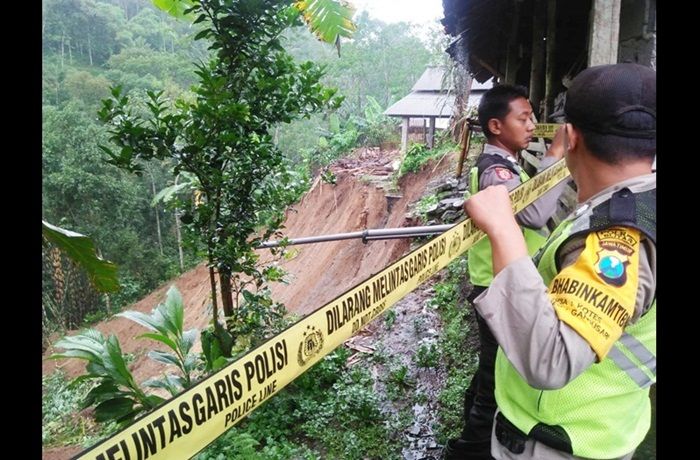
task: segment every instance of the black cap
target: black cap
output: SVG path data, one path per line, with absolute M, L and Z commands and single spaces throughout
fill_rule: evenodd
M 564 110 L 567 120 L 577 126 L 604 135 L 614 135 L 623 137 L 652 139 L 656 137 L 656 74 L 654 70 L 638 64 L 624 63 L 610 65 L 594 66 L 580 72 L 573 80 L 567 94 Z

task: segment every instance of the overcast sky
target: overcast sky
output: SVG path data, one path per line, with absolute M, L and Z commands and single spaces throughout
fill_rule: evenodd
M 388 23 L 405 21 L 403 22 L 421 23 L 432 22 L 443 17 L 442 0 L 349 0 L 359 11 L 364 10 L 368 11 L 371 18 L 377 19 Z

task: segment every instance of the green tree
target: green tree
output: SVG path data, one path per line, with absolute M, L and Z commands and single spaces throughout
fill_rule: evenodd
M 367 96 L 371 96 L 385 108 L 407 94 L 412 86 L 425 69 L 431 58 L 431 54 L 418 37 L 412 35 L 410 27 L 405 23 L 386 24 L 380 21 L 371 19 L 365 11 L 356 20 L 358 29 L 351 43 L 344 46 L 343 58 L 329 62 L 328 83 L 336 85 L 346 97 L 346 102 L 341 112 L 362 117 Z
M 356 27 L 352 20 L 354 9 L 351 5 L 343 1 L 331 0 L 294 0 L 290 3 L 301 15 L 310 30 L 322 41 L 334 44 L 340 53 L 340 37 L 351 37 Z M 174 16 L 181 17 L 189 13 L 197 2 L 196 0 L 153 0 L 154 5 Z
M 291 8 L 291 1 L 225 2 L 214 0 L 195 2 L 192 10 L 196 23 L 205 25 L 196 38 L 208 38 L 216 55 L 208 64 L 197 65 L 199 84 L 193 88 L 195 101 L 178 100 L 171 111 L 158 93 L 149 92 L 150 119 L 146 119 L 134 114 L 128 97 L 115 87 L 112 99 L 104 100 L 100 118 L 110 125 L 111 139 L 119 150 L 103 147 L 112 163 L 126 170 L 139 173 L 143 170 L 142 161 L 170 158 L 173 162 L 175 175 L 183 171 L 194 175 L 201 186 L 201 194 L 195 203 L 178 203 L 184 212 L 181 219 L 191 234 L 195 234 L 204 246 L 209 263 L 215 323 L 218 317 L 215 272 L 219 275 L 223 314 L 234 322 L 231 328 L 244 327 L 252 319 L 263 322 L 266 317 L 261 310 L 273 307 L 264 289 L 265 281 L 278 279 L 280 274 L 273 270 L 259 270 L 256 264 L 258 257 L 253 248 L 256 242 L 273 234 L 281 224 L 286 186 L 290 178 L 284 167 L 283 157 L 272 141 L 270 130 L 275 124 L 307 116 L 326 107 L 338 106 L 341 100 L 334 98 L 335 91 L 321 86 L 322 69 L 311 63 L 296 64 L 280 45 L 280 33 L 300 21 L 298 13 Z M 239 293 L 245 300 L 245 310 L 239 303 Z
M 90 236 L 98 241 L 104 257 L 118 264 L 123 288 L 113 300 L 119 305 L 135 299 L 138 295 L 157 286 L 166 276 L 169 266 L 176 268 L 177 249 L 174 234 L 167 232 L 169 238 L 164 242 L 166 257 L 161 256 L 158 248 L 156 224 L 150 204 L 152 196 L 151 177 L 134 177 L 102 161 L 102 153 L 96 145 L 101 142 L 106 143 L 108 139 L 105 129 L 89 116 L 80 101 L 73 101 L 61 107 L 45 106 L 43 112 L 42 215 L 50 222 Z M 156 189 L 162 188 L 168 179 L 156 169 Z M 84 302 L 90 301 L 91 296 L 85 296 Z
M 91 65 L 101 64 L 118 48 L 117 31 L 124 22 L 120 10 L 115 6 L 92 0 L 48 0 L 43 8 L 42 34 L 44 51 L 55 50 L 61 57 L 61 65 L 65 65 L 66 57 L 71 64 L 75 58 Z
M 327 118 L 315 117 L 310 120 L 299 120 L 287 125 L 276 126 L 276 138 L 281 149 L 294 162 L 313 171 L 317 166 L 346 153 L 355 145 L 377 145 L 378 141 L 391 140 L 391 136 L 396 136 L 395 121 L 382 120 L 381 113 L 390 105 L 406 95 L 429 63 L 438 62 L 443 52 L 438 46 L 427 47 L 426 37 L 435 43 L 441 34 L 432 28 L 428 37 L 423 36 L 425 31 L 412 28 L 407 23 L 387 24 L 371 18 L 364 12 L 356 18 L 357 30 L 351 40 L 344 40 L 342 58 L 338 59 L 331 50 L 309 36 L 303 28 L 292 29 L 285 33 L 285 46 L 298 60 L 313 59 L 327 66 L 324 83 L 338 88 L 345 99 L 338 112 L 340 129 L 336 130 Z M 333 151 L 331 156 L 327 155 L 326 143 L 342 147 L 343 151 Z M 354 140 L 352 144 L 340 142 L 341 137 Z M 328 138 L 318 144 L 320 136 Z

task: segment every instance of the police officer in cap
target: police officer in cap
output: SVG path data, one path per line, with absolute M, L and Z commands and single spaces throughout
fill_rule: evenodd
M 491 454 L 497 459 L 630 459 L 650 428 L 649 386 L 656 381 L 656 176 L 651 167 L 656 153 L 656 73 L 649 68 L 632 63 L 591 67 L 579 73 L 570 86 L 565 106 L 566 163 L 577 186 L 577 206 L 572 214 L 560 224 L 534 258 L 529 258 L 524 237 L 513 214 L 506 186 L 499 185 L 486 188 L 465 202 L 465 210 L 491 241 L 494 278 L 489 288 L 475 300 L 475 305 L 499 343 L 495 368 L 497 412 L 493 426 Z

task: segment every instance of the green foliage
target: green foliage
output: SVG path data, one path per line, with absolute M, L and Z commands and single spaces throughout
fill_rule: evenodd
M 131 320 L 145 327 L 153 332 L 140 335 L 136 338 L 148 338 L 166 345 L 173 353 L 153 350 L 148 353 L 149 357 L 164 364 L 176 366 L 182 372 L 180 376 L 166 375 L 161 379 L 150 379 L 143 384 L 150 387 L 167 389 L 173 397 L 194 383 L 193 373 L 197 364 L 197 354 L 191 352 L 195 342 L 198 330 L 194 329 L 183 331 L 184 307 L 181 295 L 175 286 L 171 286 L 168 291 L 165 303 L 159 304 L 149 315 L 136 311 L 126 311 L 117 315 Z
M 119 81 L 126 92 L 134 89 L 165 90 L 169 81 L 185 89 L 195 82 L 195 67 L 188 62 L 188 57 L 168 52 L 154 50 L 141 40 L 133 45 L 123 48 L 120 53 L 112 55 L 107 62 L 108 71 L 106 73 L 112 81 Z M 182 88 L 174 95 L 179 96 Z
M 389 429 L 379 408 L 379 399 L 373 388 L 374 383 L 367 370 L 355 368 L 346 369 L 345 364 L 351 353 L 346 347 L 340 347 L 320 361 L 312 368 L 287 386 L 239 425 L 228 431 L 198 456 L 197 460 L 233 458 L 298 459 L 337 458 L 355 459 L 376 458 L 395 458 L 399 447 L 396 439 L 390 438 Z
M 342 59 L 328 59 L 328 84 L 337 86 L 346 98 L 341 110 L 343 116 L 353 115 L 363 118 L 368 96 L 372 96 L 384 109 L 408 94 L 412 86 L 423 72 L 431 58 L 430 53 L 418 37 L 423 31 L 414 34 L 406 23 L 386 24 L 370 18 L 364 11 L 356 17 L 357 30 L 353 36 L 353 41 L 344 45 Z
M 98 107 L 101 100 L 109 95 L 109 91 L 110 81 L 102 75 L 94 75 L 90 72 L 82 70 L 72 69 L 68 69 L 65 75 L 65 79 L 63 85 L 66 95 L 70 100 L 81 101 L 88 107 L 95 109 Z
M 237 338 L 243 346 L 237 351 L 244 352 L 251 346 L 255 346 L 275 332 L 284 324 L 284 316 L 286 310 L 283 304 L 272 300 L 269 288 L 265 288 L 255 292 L 245 289 L 241 291 L 244 301 L 240 303 L 231 316 L 227 318 L 227 328 L 233 336 Z
M 446 443 L 448 439 L 459 437 L 463 425 L 464 397 L 465 392 L 468 387 L 476 367 L 474 367 L 468 372 L 462 367 L 459 372 L 449 372 L 445 385 L 438 398 L 439 406 L 439 424 L 436 431 L 437 439 L 441 444 Z
M 388 442 L 386 428 L 381 423 L 383 417 L 379 409 L 379 398 L 372 388 L 373 381 L 366 369 L 352 368 L 327 390 L 331 396 L 318 404 L 307 400 L 302 401 L 301 408 L 309 417 L 302 427 L 308 437 L 319 440 L 327 451 L 329 457 L 360 459 L 361 458 L 388 458 L 392 450 L 392 443 Z
M 286 33 L 286 47 L 299 60 L 312 59 L 327 66 L 327 71 L 323 82 L 339 88 L 339 92 L 346 96 L 338 112 L 338 132 L 332 127 L 333 121 L 318 117 L 307 120 L 300 120 L 278 128 L 278 144 L 287 157 L 298 164 L 302 162 L 314 173 L 334 159 L 347 154 L 351 148 L 361 145 L 378 145 L 384 142 L 399 142 L 394 118 L 385 119 L 382 113 L 385 108 L 405 96 L 431 60 L 431 54 L 419 37 L 426 35 L 424 30 L 414 30 L 406 24 L 386 24 L 369 18 L 365 12 L 356 17 L 358 28 L 352 40 L 343 44 L 343 55 L 340 60 L 326 47 L 309 37 L 304 28 L 292 29 Z M 326 151 L 318 146 L 311 148 L 317 141 L 319 135 L 326 137 L 329 144 L 338 144 L 336 149 Z M 383 119 L 379 124 L 373 114 Z M 338 137 L 337 133 L 342 134 L 342 143 Z M 378 107 L 371 102 L 376 101 Z
M 258 256 L 253 249 L 258 240 L 270 237 L 280 227 L 287 196 L 289 179 L 282 156 L 273 144 L 269 129 L 276 124 L 305 116 L 326 107 L 337 106 L 341 101 L 334 98 L 335 91 L 321 86 L 322 69 L 308 62 L 297 66 L 281 46 L 278 35 L 295 21 L 284 2 L 266 0 L 252 4 L 241 2 L 208 2 L 195 4 L 193 11 L 196 23 L 205 27 L 195 38 L 208 38 L 217 57 L 197 67 L 199 83 L 194 89 L 195 101 L 179 99 L 172 111 L 160 93 L 148 92 L 148 117 L 144 118 L 134 113 L 128 97 L 115 87 L 112 99 L 104 100 L 99 119 L 108 124 L 111 139 L 118 149 L 102 146 L 111 163 L 127 171 L 141 173 L 144 161 L 168 159 L 173 162 L 175 174 L 184 171 L 195 175 L 201 187 L 201 200 L 183 204 L 182 221 L 189 234 L 196 235 L 207 252 L 209 263 L 220 273 L 225 316 L 234 317 L 227 325 L 230 331 L 242 334 L 251 327 L 267 321 L 259 311 L 273 306 L 271 301 L 264 299 L 266 277 L 257 267 Z M 233 307 L 240 295 L 245 301 L 244 306 Z M 262 237 L 249 238 L 254 233 Z
M 414 361 L 419 368 L 435 368 L 438 366 L 440 359 L 440 353 L 439 349 L 437 345 L 433 343 L 422 343 L 419 347 L 414 356 Z
M 416 205 L 416 211 L 423 221 L 427 221 L 426 213 L 432 208 L 438 204 L 439 200 L 436 194 L 430 194 L 429 195 L 425 195 L 420 199 Z
M 42 378 L 42 445 L 65 444 L 79 442 L 92 427 L 88 427 L 88 422 L 81 417 L 79 424 L 70 418 L 81 409 L 81 402 L 94 386 L 94 382 L 83 381 L 73 385 L 68 385 L 62 372 L 58 371 Z
M 49 346 L 49 338 L 53 332 L 65 333 L 67 329 L 80 327 L 87 315 L 99 315 L 108 310 L 101 301 L 107 296 L 98 293 L 86 272 L 51 243 L 42 244 L 42 350 Z
M 85 374 L 74 379 L 72 385 L 87 380 L 94 380 L 98 383 L 85 397 L 82 403 L 82 408 L 95 405 L 94 419 L 98 422 L 114 421 L 123 427 L 134 420 L 141 412 L 153 409 L 164 400 L 156 395 L 146 395 L 139 387 L 128 369 L 117 338 L 113 335 L 105 339 L 101 332 L 94 330 L 85 330 L 73 336 L 66 337 L 56 342 L 55 347 L 65 349 L 64 352 L 51 355 L 49 359 L 74 358 L 82 359 L 88 361 Z
M 424 144 L 420 143 L 412 143 L 406 151 L 405 157 L 402 163 L 399 173 L 400 177 L 408 172 L 418 172 L 423 164 L 431 157 L 433 152 Z
M 117 267 L 112 263 L 103 259 L 96 254 L 93 241 L 89 238 L 81 234 L 52 225 L 45 221 L 42 221 L 42 233 L 43 237 L 65 253 L 69 257 L 85 269 L 96 288 L 103 292 L 111 292 L 116 291 L 119 287 L 117 275 Z
M 393 309 L 389 309 L 384 316 L 385 325 L 387 329 L 391 329 L 394 324 L 396 320 L 396 311 Z
M 164 253 L 160 254 L 154 212 L 150 205 L 151 180 L 132 177 L 101 161 L 96 142 L 107 140 L 103 128 L 96 124 L 94 117 L 88 115 L 84 104 L 74 101 L 60 106 L 44 105 L 42 131 L 42 213 L 45 220 L 78 233 L 89 234 L 99 245 L 102 257 L 117 265 L 122 289 L 109 299 L 110 309 L 105 296 L 99 297 L 92 287 L 77 280 L 72 268 L 64 262 L 62 267 L 66 280 L 64 287 L 65 295 L 57 303 L 56 286 L 49 277 L 43 284 L 43 297 L 55 299 L 52 307 L 61 319 L 56 321 L 68 327 L 76 327 L 83 324 L 83 315 L 101 310 L 107 315 L 160 284 L 177 265 L 177 248 L 173 229 L 175 220 L 172 215 L 160 212 Z M 165 179 L 156 167 L 154 171 L 156 186 Z M 193 264 L 192 254 L 187 253 L 187 264 Z
M 328 168 L 325 168 L 322 172 L 320 176 L 323 182 L 330 184 L 335 185 L 337 180 L 336 176 L 333 172 L 333 171 Z
M 408 172 L 418 172 L 425 163 L 430 159 L 439 157 L 458 150 L 459 147 L 450 140 L 438 144 L 436 148 L 428 149 L 426 145 L 421 143 L 417 143 L 411 144 L 407 150 L 399 171 L 399 177 L 402 176 Z
M 340 36 L 350 38 L 356 29 L 356 27 L 352 20 L 354 9 L 350 4 L 344 2 L 333 0 L 295 0 L 294 7 L 298 9 L 310 29 L 319 39 L 329 43 L 335 44 L 339 52 L 340 46 Z
M 184 18 L 186 10 L 192 6 L 194 2 L 191 0 L 152 0 L 153 4 L 160 9 L 173 16 L 180 18 Z
M 384 110 L 374 97 L 368 95 L 366 103 L 364 107 L 364 117 L 354 119 L 359 131 L 359 141 L 362 145 L 371 146 L 378 146 L 383 142 L 397 136 L 396 129 L 397 121 L 383 114 Z
M 218 321 L 212 321 L 213 324 L 201 331 L 201 339 L 206 372 L 211 372 L 216 371 L 222 368 L 227 364 L 232 361 L 231 355 L 234 344 L 234 338 L 232 334 L 222 327 Z
M 43 6 L 44 19 L 42 30 L 44 52 L 53 51 L 61 56 L 62 61 L 79 61 L 86 64 L 95 65 L 103 64 L 109 56 L 119 48 L 117 37 L 118 30 L 123 23 L 123 19 L 118 8 L 103 2 L 66 0 L 47 0 Z
M 302 445 L 296 445 L 290 440 L 265 437 L 263 447 L 253 435 L 234 426 L 204 451 L 195 457 L 195 460 L 225 460 L 233 458 L 248 460 L 269 460 L 306 459 L 310 460 L 319 458 L 317 454 L 307 447 Z
M 438 398 L 439 404 L 439 423 L 436 429 L 439 442 L 444 443 L 450 438 L 457 437 L 462 427 L 462 420 L 464 393 L 478 364 L 477 349 L 478 340 L 476 327 L 472 328 L 469 324 L 476 324 L 470 318 L 473 310 L 467 304 L 463 287 L 467 274 L 467 256 L 461 256 L 447 266 L 447 275 L 443 281 L 434 285 L 435 293 L 429 304 L 439 311 L 443 327 L 438 343 L 441 361 L 447 370 L 446 383 Z
M 393 400 L 401 398 L 407 389 L 415 385 L 415 380 L 410 375 L 410 369 L 405 364 L 400 364 L 397 366 L 393 365 L 389 370 L 386 382 L 387 395 Z

